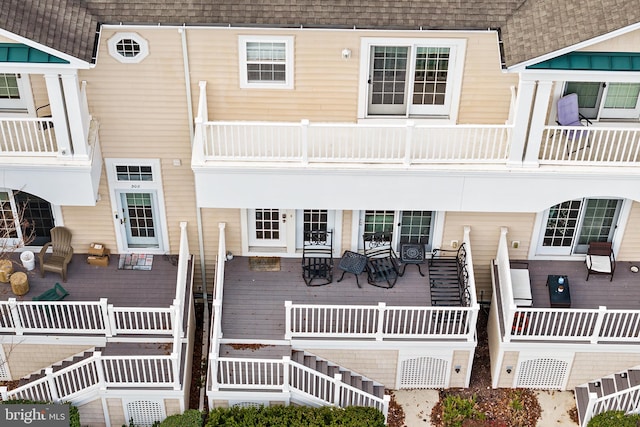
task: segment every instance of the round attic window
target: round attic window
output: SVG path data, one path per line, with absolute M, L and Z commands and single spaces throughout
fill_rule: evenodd
M 136 33 L 115 33 L 108 41 L 108 47 L 110 55 L 120 62 L 125 63 L 137 63 L 142 61 L 149 53 L 148 42 Z

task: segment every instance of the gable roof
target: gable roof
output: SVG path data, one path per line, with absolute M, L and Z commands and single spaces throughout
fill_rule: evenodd
M 510 66 L 616 30 L 640 21 L 640 11 L 636 0 L 431 0 L 186 0 L 178 1 L 164 0 L 3 0 L 3 6 L 0 10 L 0 28 L 88 62 L 93 62 L 96 34 L 100 24 L 199 25 L 302 27 L 392 29 L 425 29 L 464 30 L 500 28 L 503 42 L 504 62 Z
M 507 21 L 502 28 L 502 39 L 504 46 L 504 60 L 508 67 L 607 34 L 611 32 L 640 22 L 640 6 L 637 0 L 527 0 Z

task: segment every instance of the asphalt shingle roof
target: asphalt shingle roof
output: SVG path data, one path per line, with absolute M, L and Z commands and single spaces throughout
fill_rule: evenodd
M 165 0 L 2 0 L 0 11 L 0 27 L 88 62 L 92 60 L 96 30 L 100 23 L 118 24 L 207 25 L 309 27 L 427 29 L 476 29 L 501 28 L 504 45 L 504 55 L 507 65 L 512 65 L 640 21 L 640 8 L 637 0 L 382 0 L 186 0 L 180 2 Z

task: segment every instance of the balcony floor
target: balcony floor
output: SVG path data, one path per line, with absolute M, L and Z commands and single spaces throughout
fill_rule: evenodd
M 107 298 L 109 303 L 121 307 L 169 307 L 175 298 L 177 269 L 172 257 L 155 255 L 151 271 L 127 270 L 118 270 L 118 255 L 111 254 L 109 266 L 103 267 L 86 264 L 86 254 L 76 254 L 68 267 L 67 277 L 68 281 L 64 284 L 60 275 L 47 271 L 44 278 L 40 278 L 39 264 L 36 259 L 36 268 L 28 273 L 30 291 L 21 297 L 13 294 L 10 284 L 0 284 L 0 301 L 5 301 L 11 298 L 27 301 L 53 287 L 57 281 L 70 293 L 63 301 L 96 301 L 102 298 Z M 14 267 L 15 271 L 24 271 L 24 269 Z M 19 254 L 12 254 L 17 258 Z

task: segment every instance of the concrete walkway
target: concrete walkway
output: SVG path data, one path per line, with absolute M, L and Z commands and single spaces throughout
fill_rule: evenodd
M 431 426 L 431 413 L 433 406 L 439 401 L 439 392 L 436 390 L 398 390 L 394 392 L 396 402 L 401 405 L 405 413 L 405 425 L 408 427 L 422 427 Z M 575 402 L 573 392 L 545 391 L 535 391 L 542 410 L 541 418 L 537 426 L 574 427 L 578 425 L 570 419 L 568 411 L 575 406 Z

